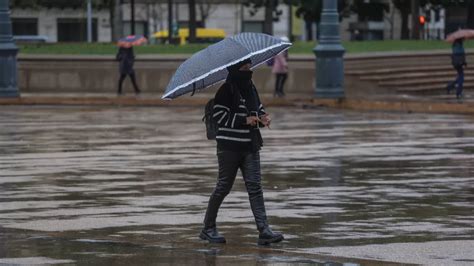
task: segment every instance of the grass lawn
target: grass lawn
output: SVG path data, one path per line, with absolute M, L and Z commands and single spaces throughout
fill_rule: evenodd
M 422 51 L 431 50 L 450 49 L 450 44 L 443 41 L 411 41 L 391 40 L 389 41 L 370 41 L 348 42 L 342 42 L 345 48 L 347 53 L 362 53 L 375 52 L 398 51 Z M 117 48 L 114 44 L 108 43 L 95 43 L 91 44 L 83 43 L 76 43 L 72 44 L 66 43 L 59 43 L 55 44 L 37 44 L 19 45 L 20 50 L 20 54 L 61 54 L 84 55 L 112 55 L 116 53 Z M 135 48 L 136 54 L 189 54 L 194 53 L 208 46 L 208 44 L 190 44 L 181 46 L 171 45 L 148 45 Z M 295 42 L 289 53 L 300 54 L 313 54 L 312 49 L 316 46 L 316 42 Z M 474 48 L 474 41 L 467 41 L 464 48 Z

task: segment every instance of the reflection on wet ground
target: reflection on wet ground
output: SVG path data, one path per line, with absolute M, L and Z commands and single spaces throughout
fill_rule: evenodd
M 376 260 L 433 264 L 474 263 L 472 252 L 409 259 L 390 255 L 403 247 L 443 249 L 443 245 L 463 247 L 474 244 L 474 119 L 468 116 L 342 112 L 333 110 L 270 109 L 274 122 L 271 129 L 262 130 L 265 146 L 262 152 L 263 184 L 269 218 L 273 228 L 284 233 L 287 240 L 270 248 L 256 246 L 256 231 L 241 177 L 224 203 L 218 217 L 219 228 L 230 242 L 224 246 L 209 245 L 197 239 L 208 199 L 216 180 L 215 143 L 205 139 L 201 108 L 0 107 L 0 263 L 29 264 L 33 262 L 48 264 L 98 263 L 120 265 L 161 263 L 225 264 L 254 265 L 258 263 L 283 264 L 312 263 L 317 265 L 330 261 L 335 265 L 377 264 Z M 393 248 L 386 255 L 379 246 Z M 351 248 L 344 246 L 357 246 L 361 251 Z

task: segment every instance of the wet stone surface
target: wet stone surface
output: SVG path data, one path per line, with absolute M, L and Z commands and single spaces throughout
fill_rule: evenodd
M 84 107 L 14 107 L 2 106 L 0 120 L 0 264 L 58 264 L 99 263 L 109 265 L 122 265 L 159 263 L 182 264 L 236 264 L 240 265 L 312 263 L 316 265 L 331 261 L 333 265 L 376 265 L 383 261 L 432 264 L 474 264 L 473 252 L 467 252 L 474 244 L 474 118 L 468 116 L 348 112 L 320 109 L 268 109 L 273 115 L 272 128 L 262 130 L 265 146 L 261 153 L 264 193 L 269 220 L 275 230 L 283 232 L 287 240 L 271 247 L 256 246 L 257 233 L 240 173 L 231 193 L 226 199 L 219 213 L 218 226 L 229 242 L 225 245 L 211 245 L 197 239 L 207 202 L 216 180 L 215 142 L 205 139 L 201 108 L 106 108 Z M 404 256 L 405 248 L 420 251 L 426 249 L 430 251 L 414 257 Z M 456 245 L 456 251 L 441 252 Z

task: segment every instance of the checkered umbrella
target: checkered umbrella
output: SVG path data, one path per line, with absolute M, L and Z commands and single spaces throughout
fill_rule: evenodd
M 242 33 L 234 36 L 229 37 L 198 52 L 181 64 L 173 76 L 166 89 L 162 99 L 173 99 L 184 94 L 204 89 L 226 78 L 228 74 L 227 67 L 249 58 L 252 60 L 253 68 L 263 63 L 283 51 L 289 48 L 292 44 L 275 37 L 266 34 L 256 33 Z

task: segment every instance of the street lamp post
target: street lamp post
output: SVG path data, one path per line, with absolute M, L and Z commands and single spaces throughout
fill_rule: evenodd
M 92 41 L 92 5 L 91 0 L 88 0 L 87 5 L 87 39 L 88 43 L 91 43 Z
M 9 0 L 0 0 L 0 97 L 19 97 L 19 91 L 17 85 L 17 60 L 16 58 L 18 50 L 13 40 L 12 30 L 12 26 L 10 18 L 9 4 Z
M 315 96 L 318 98 L 344 98 L 344 72 L 343 55 L 345 50 L 341 43 L 339 32 L 339 17 L 337 7 L 337 1 L 331 0 L 324 0 L 320 26 L 320 38 L 318 44 L 313 50 L 316 55 L 316 83 Z

